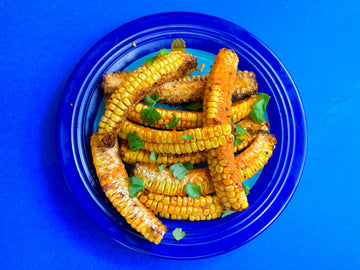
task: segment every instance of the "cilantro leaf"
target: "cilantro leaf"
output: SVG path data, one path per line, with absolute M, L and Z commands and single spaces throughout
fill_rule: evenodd
M 136 132 L 131 132 L 127 134 L 127 139 L 129 144 L 130 150 L 131 151 L 135 151 L 133 152 L 140 150 L 143 146 L 143 142 L 139 136 L 138 136 Z
M 198 186 L 198 185 L 191 182 L 189 182 L 186 186 L 186 192 L 190 197 L 195 198 L 199 198 L 201 196 L 202 192 L 200 186 Z
M 183 232 L 181 228 L 175 228 L 172 232 L 173 238 L 177 241 L 178 241 L 185 237 L 186 233 L 184 231 Z
M 153 106 L 160 100 L 160 96 L 156 94 L 154 97 L 151 96 L 147 94 L 146 97 L 146 99 L 147 103 Z
M 249 195 L 250 191 L 250 187 L 245 184 L 242 184 L 244 189 L 245 194 L 248 195 Z
M 243 127 L 236 125 L 234 125 L 237 133 L 236 134 L 234 138 L 234 145 L 237 145 L 243 142 L 243 140 L 237 137 L 240 136 L 244 135 L 248 133 L 247 130 L 246 131 Z
M 167 128 L 171 128 L 171 129 L 175 127 L 178 123 L 180 120 L 180 118 L 176 118 L 175 114 L 173 112 L 172 114 L 172 118 L 170 122 L 166 125 Z
M 201 102 L 195 102 L 190 104 L 185 108 L 187 109 L 197 111 L 202 111 L 203 109 L 203 103 Z
M 243 140 L 238 138 L 237 136 L 234 137 L 234 141 L 233 145 L 235 146 L 243 142 Z
M 166 55 L 170 53 L 170 51 L 166 49 L 162 49 L 153 57 L 149 59 L 145 60 L 144 61 L 144 62 L 150 65 L 152 65 L 155 61 L 156 60 L 162 56 Z
M 162 164 L 158 166 L 160 173 L 164 170 L 165 166 L 166 165 Z
M 157 153 L 155 152 L 151 152 L 150 155 L 150 160 L 156 162 L 157 158 Z
M 249 114 L 250 118 L 260 124 L 263 122 L 266 111 L 266 108 L 268 103 L 271 97 L 264 93 L 258 93 L 257 102 L 252 108 L 253 109 Z
M 149 108 L 143 109 L 141 112 L 141 117 L 144 122 L 150 125 L 155 125 L 157 121 L 161 119 L 161 115 L 155 108 L 151 107 Z
M 129 193 L 131 198 L 133 198 L 137 196 L 140 192 L 144 190 L 143 181 L 141 178 L 138 178 L 134 176 L 133 177 L 129 177 L 130 184 L 129 187 Z
M 178 163 L 169 167 L 169 169 L 172 173 L 174 177 L 180 180 L 183 180 L 185 176 L 189 173 L 189 171 L 182 163 Z
M 186 140 L 194 140 L 194 138 L 186 133 L 183 135 L 182 134 L 182 138 Z
M 184 167 L 189 170 L 194 169 L 194 165 L 189 161 L 188 160 L 185 164 L 184 162 Z
M 227 210 L 225 210 L 221 217 L 223 218 L 234 213 L 235 213 L 235 211 Z

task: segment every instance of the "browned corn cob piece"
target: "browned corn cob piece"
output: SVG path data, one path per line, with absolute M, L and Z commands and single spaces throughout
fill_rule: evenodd
M 212 184 L 210 180 L 211 179 L 210 174 L 208 168 L 201 168 L 189 170 L 189 172 L 182 181 L 174 177 L 170 170 L 166 168 L 162 170 L 162 172 L 159 171 L 158 166 L 149 164 L 141 164 L 137 163 L 134 169 L 134 176 L 143 179 L 145 189 L 155 193 L 167 195 L 187 195 L 186 190 L 186 185 L 190 182 L 194 183 L 200 186 L 203 195 L 209 194 L 215 192 Z
M 195 199 L 191 197 L 187 196 L 170 196 L 155 194 L 148 191 L 144 191 L 139 197 L 139 199 L 144 205 L 150 209 L 156 214 L 162 217 L 174 219 L 187 219 L 191 221 L 200 220 L 209 220 L 217 218 L 221 216 L 223 209 L 219 199 L 216 195 L 211 195 L 201 196 Z
M 123 72 L 118 71 L 114 73 L 108 73 L 104 75 L 103 76 L 103 80 L 101 86 L 103 88 L 105 96 L 106 95 L 110 95 L 114 93 L 118 88 L 125 80 L 130 73 L 130 71 L 121 71 Z
M 131 151 L 129 146 L 125 140 L 122 141 L 120 153 L 123 161 L 129 164 L 134 164 L 138 162 L 149 164 L 163 164 L 167 166 L 170 166 L 179 162 L 184 163 L 188 161 L 195 165 L 196 164 L 203 163 L 207 161 L 207 159 L 204 151 L 200 151 L 191 153 L 183 154 L 174 154 L 158 153 L 156 161 L 150 160 L 150 152 L 146 150 L 142 149 L 135 151 Z M 233 146 L 234 153 L 244 149 L 255 139 L 259 130 L 268 130 L 268 123 L 264 121 L 261 125 L 253 121 L 249 118 L 245 118 L 237 124 L 249 132 L 248 133 L 237 137 L 243 141 L 240 144 Z
M 178 111 L 159 108 L 156 108 L 161 115 L 161 119 L 157 121 L 155 125 L 151 126 L 160 129 L 170 129 L 165 126 L 172 120 L 174 114 L 176 118 L 180 118 L 180 120 L 174 128 L 176 130 L 182 130 L 201 127 L 203 126 L 203 112 L 185 111 Z M 252 108 L 256 103 L 257 99 L 257 95 L 253 95 L 244 99 L 234 102 L 231 108 L 231 113 L 233 121 L 237 122 L 244 118 L 251 112 Z M 135 107 L 129 114 L 128 119 L 132 121 L 143 125 L 150 126 L 142 120 L 141 115 L 141 111 L 149 107 L 150 106 L 140 103 L 138 103 Z
M 189 181 L 197 184 L 201 187 L 203 195 L 209 194 L 215 192 L 212 182 L 209 169 L 205 168 L 192 169 L 183 180 L 179 180 L 173 176 L 169 169 L 165 168 L 161 173 L 156 165 L 142 164 L 138 163 L 134 169 L 134 174 L 135 176 L 143 179 L 145 188 L 152 192 L 167 195 L 186 195 L 186 185 Z M 239 169 L 241 180 L 242 182 L 250 178 L 265 166 L 271 156 L 276 143 L 276 140 L 274 136 L 265 131 L 259 131 L 257 137 L 247 149 L 235 157 L 235 166 Z
M 234 51 L 227 49 L 221 49 L 215 59 L 206 85 L 204 97 L 204 126 L 212 126 L 224 123 L 226 124 L 231 123 L 231 115 L 230 111 L 231 105 L 231 90 L 235 78 L 238 61 L 238 57 Z M 238 171 L 235 166 L 235 159 L 233 151 L 233 146 L 231 142 L 227 142 L 226 144 L 217 148 L 209 150 L 207 154 L 207 158 L 210 172 L 215 189 L 225 208 L 230 210 L 241 211 L 248 207 L 247 199 L 241 182 L 241 178 Z
M 159 244 L 167 230 L 166 226 L 161 223 L 161 221 L 156 218 L 152 212 L 148 209 L 136 198 L 130 198 L 129 191 L 129 181 L 127 173 L 119 155 L 119 149 L 117 140 L 113 148 L 107 148 L 100 140 L 98 133 L 94 133 L 91 139 L 91 147 L 93 159 L 99 181 L 103 190 L 110 201 L 117 210 L 135 230 L 139 232 L 146 238 L 156 244 Z
M 186 76 L 163 84 L 153 88 L 151 92 L 160 96 L 160 103 L 177 104 L 201 101 L 203 100 L 205 86 L 208 75 L 194 75 L 192 76 Z M 236 100 L 256 93 L 258 89 L 258 85 L 254 73 L 247 71 L 238 71 L 234 82 L 232 95 Z M 102 86 L 105 94 L 110 93 L 116 89 L 116 85 L 120 84 L 122 80 L 122 72 L 118 72 L 114 73 L 104 74 Z
M 224 145 L 228 141 L 232 141 L 233 139 L 231 124 L 226 124 L 202 128 L 190 129 L 183 131 L 156 130 L 137 125 L 125 119 L 119 133 L 119 137 L 122 139 L 126 139 L 128 133 L 135 132 L 140 138 L 143 141 L 144 149 L 151 152 L 153 151 L 157 153 L 183 154 L 212 149 Z M 182 137 L 187 135 L 192 136 L 193 140 L 187 140 Z
M 134 71 L 130 73 L 116 91 L 112 94 L 110 102 L 105 107 L 105 112 L 99 124 L 99 131 L 101 140 L 105 143 L 106 146 L 111 147 L 115 144 L 116 136 L 120 127 L 130 111 L 151 89 L 156 84 L 172 80 L 190 73 L 195 69 L 197 64 L 196 59 L 190 54 L 180 51 L 175 51 L 158 58 L 152 65 L 144 64 Z

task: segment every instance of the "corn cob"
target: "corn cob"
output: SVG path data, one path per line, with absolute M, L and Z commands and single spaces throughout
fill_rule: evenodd
M 121 71 L 123 72 L 118 71 L 114 73 L 108 73 L 104 75 L 103 76 L 103 80 L 101 86 L 103 88 L 104 92 L 104 94 L 108 96 L 114 93 L 125 80 L 130 73 L 130 71 Z
M 212 126 L 224 123 L 225 124 L 231 123 L 231 115 L 230 111 L 231 103 L 231 91 L 235 76 L 238 63 L 238 57 L 234 51 L 227 49 L 221 49 L 216 57 L 208 78 L 204 96 L 204 126 Z M 215 149 L 208 150 L 207 159 L 211 176 L 216 192 L 226 209 L 241 211 L 248 207 L 247 199 L 241 182 L 241 178 L 238 171 L 235 166 L 235 159 L 233 151 L 233 146 L 231 142 L 227 142 L 226 144 Z
M 159 94 L 161 103 L 177 104 L 201 101 L 203 100 L 205 86 L 208 75 L 200 75 L 194 76 L 187 76 L 159 85 L 151 90 L 152 94 Z M 247 71 L 238 71 L 234 82 L 232 96 L 236 99 L 240 99 L 244 97 L 249 96 L 257 92 L 258 86 L 254 73 Z M 122 81 L 123 77 L 123 72 L 118 72 L 114 73 L 109 73 L 104 75 L 102 85 L 105 94 L 107 95 L 112 93 Z
M 198 184 L 201 188 L 203 195 L 209 194 L 215 192 L 215 190 L 211 178 L 209 168 L 199 168 L 190 170 L 183 180 L 179 180 L 173 176 L 169 169 L 164 169 L 161 173 L 156 165 L 142 164 L 137 163 L 134 169 L 134 175 L 139 178 L 143 179 L 145 188 L 151 192 L 166 195 L 186 195 L 186 183 L 191 182 Z M 274 136 L 265 131 L 259 131 L 257 137 L 247 149 L 235 157 L 235 166 L 239 171 L 241 181 L 244 181 L 250 178 L 263 168 L 268 161 L 268 160 L 272 155 L 274 147 L 275 149 L 276 140 Z
M 142 149 L 135 151 L 131 151 L 129 146 L 124 139 L 121 144 L 120 153 L 123 161 L 129 164 L 134 164 L 138 162 L 149 164 L 163 164 L 169 166 L 181 162 L 181 163 L 190 162 L 195 165 L 196 164 L 203 163 L 207 161 L 207 159 L 204 151 L 200 151 L 191 153 L 181 154 L 171 154 L 161 153 L 157 154 L 156 161 L 150 159 L 150 152 L 146 150 Z M 237 125 L 243 127 L 247 132 L 247 134 L 238 136 L 238 138 L 243 141 L 233 147 L 234 153 L 242 150 L 248 146 L 256 137 L 259 130 L 268 130 L 268 123 L 264 121 L 262 124 L 258 124 L 247 117 L 241 121 Z
M 152 210 L 155 214 L 165 218 L 178 219 L 187 219 L 191 221 L 200 220 L 209 220 L 217 218 L 221 216 L 223 209 L 219 199 L 216 195 L 211 195 L 201 196 L 195 199 L 191 197 L 187 196 L 169 196 L 156 194 L 146 191 L 145 191 L 139 196 L 139 200 L 147 207 Z
M 210 180 L 211 179 L 210 174 L 208 168 L 201 168 L 189 170 L 189 172 L 182 181 L 174 177 L 170 170 L 166 168 L 164 168 L 161 173 L 156 165 L 144 164 L 139 164 L 139 163 L 135 165 L 134 172 L 134 176 L 143 179 L 144 187 L 151 192 L 167 195 L 187 195 L 186 190 L 186 185 L 190 182 L 194 183 L 200 186 L 203 195 L 206 195 L 215 192 L 212 184 Z
M 98 133 L 94 133 L 91 139 L 91 147 L 93 159 L 99 181 L 103 190 L 110 201 L 117 210 L 135 230 L 139 232 L 146 238 L 156 244 L 160 243 L 160 242 L 167 230 L 167 228 L 136 198 L 130 198 L 129 191 L 129 181 L 127 173 L 119 155 L 119 149 L 117 141 L 113 148 L 107 148 L 100 140 Z
M 111 96 L 111 100 L 105 107 L 105 112 L 99 124 L 99 131 L 101 139 L 107 147 L 112 147 L 115 143 L 117 133 L 123 122 L 126 118 L 129 112 L 150 90 L 155 84 L 172 80 L 190 73 L 196 68 L 197 63 L 195 58 L 189 54 L 181 51 L 175 51 L 167 55 L 159 57 L 152 65 L 145 64 L 141 66 L 136 70 L 130 73 L 119 87 Z
M 128 133 L 135 132 L 143 142 L 144 149 L 151 152 L 162 153 L 179 154 L 190 153 L 198 151 L 208 150 L 214 148 L 224 145 L 228 141 L 232 141 L 233 139 L 231 124 L 226 124 L 202 128 L 190 129 L 183 131 L 168 131 L 156 130 L 137 125 L 127 120 L 125 120 L 119 132 L 119 137 L 122 139 L 126 139 Z M 184 139 L 183 136 L 187 136 L 185 135 L 192 136 L 191 140 Z
M 174 128 L 176 130 L 182 130 L 201 127 L 203 126 L 203 112 L 185 111 L 178 111 L 160 108 L 156 108 L 161 115 L 161 119 L 157 121 L 155 125 L 150 125 L 143 121 L 141 115 L 141 111 L 145 109 L 149 108 L 149 106 L 142 103 L 138 103 L 132 111 L 128 114 L 128 119 L 132 121 L 143 125 L 148 126 L 154 127 L 160 129 L 170 129 L 165 126 L 172 120 L 174 114 L 176 118 L 179 118 L 180 120 Z M 257 95 L 253 95 L 244 99 L 234 102 L 231 108 L 231 113 L 233 121 L 237 122 L 246 117 L 250 112 L 255 104 L 257 100 Z

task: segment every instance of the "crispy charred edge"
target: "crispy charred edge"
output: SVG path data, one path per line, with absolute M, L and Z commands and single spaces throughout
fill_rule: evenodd
M 232 128 L 231 124 L 226 124 L 202 128 L 190 129 L 183 131 L 156 130 L 151 128 L 147 128 L 139 125 L 137 125 L 127 120 L 125 120 L 118 134 L 121 139 L 126 139 L 128 133 L 135 132 L 143 142 L 144 149 L 151 152 L 153 151 L 157 153 L 183 154 L 207 150 L 218 147 L 225 144 L 228 141 L 233 141 Z M 182 138 L 186 134 L 192 137 L 194 139 L 189 140 Z
M 111 99 L 106 101 L 105 112 L 99 124 L 99 135 L 104 143 L 108 147 L 113 147 L 115 142 L 118 131 L 128 114 L 133 108 L 151 89 L 154 85 L 158 83 L 160 84 L 191 73 L 196 67 L 197 63 L 196 58 L 189 54 L 181 51 L 176 51 L 157 59 L 151 66 L 147 64 L 142 65 L 136 70 L 130 73 L 116 91 L 111 95 Z
M 155 108 L 161 114 L 161 119 L 157 121 L 155 125 L 150 125 L 143 121 L 141 115 L 141 111 L 145 109 L 149 108 L 149 106 L 141 103 L 138 103 L 134 108 L 128 115 L 128 119 L 132 121 L 142 125 L 149 126 L 160 129 L 171 129 L 165 126 L 173 119 L 173 114 L 180 120 L 177 125 L 172 129 L 177 130 L 184 130 L 194 128 L 198 128 L 203 126 L 203 112 L 183 111 L 169 110 L 171 109 Z M 238 122 L 244 118 L 251 112 L 252 108 L 256 103 L 257 99 L 257 95 L 253 95 L 244 99 L 234 102 L 231 108 L 231 112 L 232 118 L 234 122 Z
M 147 207 L 157 215 L 167 218 L 176 219 L 183 219 L 193 221 L 205 220 L 209 220 L 214 219 L 220 217 L 223 211 L 223 208 L 218 197 L 215 195 L 211 195 L 201 196 L 195 199 L 188 196 L 171 196 L 155 194 L 148 191 L 144 191 L 139 197 L 139 200 Z
M 136 198 L 130 198 L 129 191 L 129 181 L 127 173 L 119 155 L 119 149 L 117 141 L 113 148 L 107 148 L 100 140 L 98 133 L 94 133 L 91 138 L 91 147 L 93 160 L 101 187 L 110 201 L 117 210 L 126 220 L 130 225 L 147 239 L 155 244 L 159 244 L 167 230 L 166 226 L 162 224 L 160 220 L 150 211 Z
M 120 153 L 123 161 L 129 164 L 134 164 L 138 162 L 149 164 L 163 164 L 166 166 L 170 166 L 177 163 L 182 162 L 180 163 L 190 162 L 195 165 L 197 164 L 206 162 L 207 160 L 206 156 L 204 151 L 199 151 L 191 153 L 181 154 L 176 154 L 158 153 L 156 159 L 157 160 L 151 160 L 150 157 L 151 152 L 143 149 L 136 151 L 131 151 L 129 146 L 126 140 L 122 140 L 121 144 Z M 247 133 L 238 137 L 242 142 L 232 147 L 235 153 L 244 149 L 255 139 L 259 130 L 267 131 L 269 128 L 269 124 L 265 121 L 261 124 L 256 123 L 248 117 L 236 124 L 246 129 Z
M 200 186 L 203 195 L 214 193 L 215 191 L 211 178 L 209 168 L 199 168 L 190 170 L 183 180 L 179 180 L 173 176 L 169 169 L 165 168 L 161 173 L 156 165 L 144 164 L 137 163 L 134 169 L 134 174 L 135 176 L 143 179 L 145 188 L 151 192 L 166 195 L 186 195 L 186 187 L 187 183 L 192 182 Z M 259 132 L 256 138 L 247 149 L 235 157 L 235 166 L 239 171 L 240 177 L 242 182 L 251 178 L 261 169 L 265 166 L 272 155 L 275 148 L 276 142 L 275 136 L 265 131 L 259 131 Z
M 159 84 L 150 90 L 152 95 L 157 94 L 160 96 L 160 103 L 165 103 L 175 105 L 186 103 L 203 101 L 204 91 L 208 74 L 204 75 L 198 75 L 186 76 L 163 84 Z M 255 74 L 250 71 L 238 71 L 234 83 L 232 97 L 237 100 L 255 94 L 258 90 L 258 85 Z M 126 71 L 122 72 L 110 73 L 104 74 L 102 85 L 105 95 L 111 95 L 126 77 Z

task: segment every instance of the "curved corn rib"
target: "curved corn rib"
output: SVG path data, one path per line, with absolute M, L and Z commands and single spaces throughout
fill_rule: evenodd
M 177 104 L 202 101 L 204 96 L 204 91 L 208 75 L 195 75 L 191 76 L 186 76 L 157 86 L 152 89 L 152 93 L 160 95 L 160 103 Z M 232 94 L 233 98 L 238 99 L 251 95 L 257 92 L 258 86 L 254 73 L 247 71 L 238 71 L 234 82 Z M 103 78 L 102 86 L 106 95 L 111 94 L 122 82 L 125 72 L 117 72 L 115 73 L 109 73 L 104 75 Z
M 116 91 L 111 95 L 111 99 L 105 107 L 105 112 L 99 124 L 99 131 L 100 138 L 107 147 L 111 147 L 115 144 L 116 136 L 121 125 L 134 105 L 140 101 L 151 89 L 156 84 L 172 80 L 190 73 L 195 69 L 197 64 L 196 59 L 190 54 L 180 51 L 175 51 L 164 56 L 158 57 L 152 65 L 144 64 L 134 71 L 130 73 Z
M 231 124 L 226 124 L 203 128 L 189 129 L 185 131 L 156 130 L 137 125 L 129 121 L 125 120 L 119 132 L 119 137 L 122 139 L 126 139 L 128 133 L 135 132 L 143 142 L 144 149 L 151 152 L 161 153 L 180 154 L 189 153 L 211 149 L 223 145 L 228 141 L 233 139 Z M 187 140 L 182 137 L 187 135 L 192 137 L 194 139 Z
M 119 155 L 119 149 L 116 141 L 113 148 L 107 148 L 100 140 L 98 133 L 94 133 L 91 139 L 91 147 L 93 159 L 99 181 L 103 190 L 110 201 L 117 210 L 135 230 L 139 232 L 146 238 L 156 244 L 160 243 L 160 242 L 167 230 L 166 226 L 161 223 L 161 221 L 156 218 L 153 213 L 143 206 L 137 198 L 130 198 L 129 191 L 129 182 L 127 173 Z
M 204 97 L 204 126 L 212 126 L 223 123 L 227 124 L 231 122 L 231 115 L 230 111 L 231 103 L 231 90 L 235 78 L 238 61 L 238 57 L 234 51 L 227 49 L 221 49 L 215 59 L 206 85 Z M 229 142 L 222 146 L 208 151 L 207 156 L 208 164 L 214 187 L 225 208 L 230 210 L 241 211 L 247 208 L 248 204 L 239 173 L 235 166 L 235 159 L 233 151 L 233 145 Z
M 149 126 L 160 129 L 171 129 L 165 126 L 173 119 L 173 114 L 180 120 L 174 128 L 176 130 L 184 130 L 194 128 L 203 127 L 203 112 L 185 111 L 179 111 L 160 108 L 155 109 L 161 114 L 161 119 L 157 121 L 155 125 L 150 125 L 143 121 L 141 115 L 141 111 L 145 109 L 149 108 L 149 106 L 142 103 L 138 103 L 132 111 L 128 114 L 128 119 L 134 122 L 147 126 Z M 244 99 L 234 102 L 231 108 L 231 113 L 233 121 L 237 122 L 244 118 L 251 112 L 252 108 L 256 103 L 257 99 L 257 95 L 253 95 Z
M 205 220 L 209 220 L 220 217 L 222 213 L 223 208 L 218 197 L 215 195 L 199 196 L 201 197 L 195 199 L 188 196 L 170 196 L 155 194 L 148 191 L 144 191 L 139 197 L 139 200 L 147 207 L 152 210 L 155 214 L 165 218 L 178 219 L 187 219 L 191 221 Z

